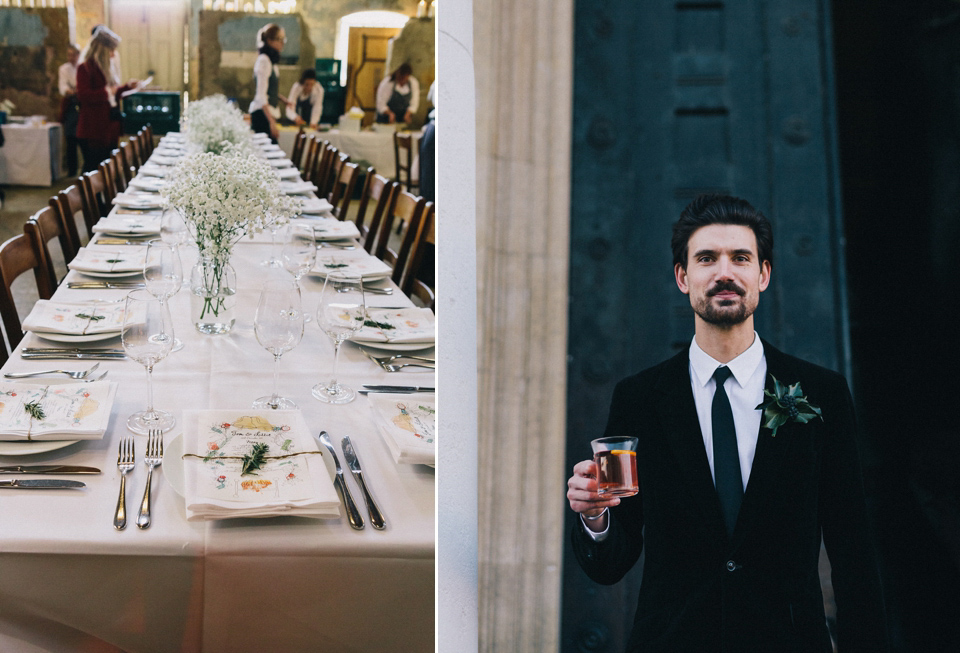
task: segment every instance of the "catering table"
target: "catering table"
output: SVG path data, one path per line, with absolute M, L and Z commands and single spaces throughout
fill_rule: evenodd
M 147 474 L 142 461 L 146 437 L 137 436 L 137 468 L 127 475 L 128 529 L 115 531 L 112 522 L 120 481 L 116 455 L 128 415 L 146 406 L 145 368 L 131 360 L 103 361 L 99 366 L 119 385 L 108 430 L 102 440 L 88 440 L 33 457 L 0 455 L 0 464 L 56 463 L 97 466 L 104 474 L 77 478 L 88 483 L 84 490 L 0 490 L 0 651 L 261 651 L 414 652 L 434 650 L 434 470 L 428 466 L 396 464 L 375 426 L 367 396 L 337 407 L 316 401 L 309 392 L 314 384 L 329 377 L 333 356 L 333 342 L 313 322 L 307 324 L 301 344 L 281 358 L 280 393 L 297 402 L 313 435 L 326 429 L 335 443 L 350 434 L 363 463 L 365 477 L 389 524 L 385 530 L 352 530 L 343 515 L 336 520 L 287 517 L 187 522 L 184 501 L 166 481 L 164 469 L 185 462 L 166 458 L 153 475 L 153 525 L 142 531 L 133 525 Z M 176 334 L 185 346 L 154 367 L 154 406 L 175 414 L 178 425 L 164 436 L 167 443 L 183 431 L 185 409 L 243 408 L 271 390 L 273 357 L 254 338 L 253 318 L 263 279 L 283 272 L 258 265 L 270 253 L 269 237 L 238 243 L 232 261 L 237 272 L 237 323 L 226 336 L 202 336 L 190 324 L 189 289 L 183 289 L 169 301 Z M 431 371 L 385 373 L 350 342 L 340 352 L 338 379 L 356 388 L 365 383 L 434 385 Z M 87 361 L 24 361 L 17 351 L 2 371 L 88 367 Z M 69 290 L 64 282 L 54 297 L 70 301 L 123 299 L 126 290 Z M 305 309 L 315 314 L 322 280 L 306 275 L 302 280 Z M 394 296 L 370 295 L 368 306 L 407 306 L 411 302 L 395 290 Z M 359 489 L 351 477 L 346 481 L 368 522 Z M 30 332 L 21 346 L 51 346 Z M 189 270 L 197 251 L 184 249 L 184 270 Z M 95 346 L 121 346 L 118 337 Z M 333 461 L 323 456 L 332 479 Z M 65 281 L 79 277 L 72 270 Z
M 396 173 L 393 133 L 388 131 L 380 132 L 371 131 L 347 132 L 335 129 L 317 133 L 320 138 L 329 142 L 340 151 L 349 154 L 353 163 L 365 159 L 376 169 L 377 173 L 389 179 L 395 179 Z M 290 157 L 298 130 L 293 128 L 280 128 L 278 144 Z M 417 154 L 421 132 L 411 132 L 415 156 L 413 171 L 417 170 Z
M 0 149 L 0 184 L 13 185 L 48 186 L 61 177 L 62 141 L 62 126 L 58 123 L 47 123 L 38 126 L 16 123 L 8 123 L 1 126 L 6 143 Z

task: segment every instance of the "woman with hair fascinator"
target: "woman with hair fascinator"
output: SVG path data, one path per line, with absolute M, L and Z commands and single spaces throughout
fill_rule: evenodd
M 280 115 L 279 107 L 281 103 L 286 104 L 288 100 L 279 94 L 279 67 L 280 54 L 286 41 L 285 30 L 275 23 L 270 23 L 260 30 L 257 37 L 258 55 L 254 65 L 254 76 L 256 84 L 255 96 L 249 107 L 251 118 L 251 126 L 254 132 L 268 134 L 275 144 L 278 136 L 277 119 Z

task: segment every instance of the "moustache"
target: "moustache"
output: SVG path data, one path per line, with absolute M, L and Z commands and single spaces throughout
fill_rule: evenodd
M 719 282 L 707 292 L 707 297 L 712 297 L 721 292 L 733 292 L 741 296 L 745 296 L 745 291 L 733 282 Z

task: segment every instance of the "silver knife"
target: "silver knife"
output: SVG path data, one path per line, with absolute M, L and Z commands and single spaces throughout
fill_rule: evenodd
M 73 289 L 139 289 L 145 287 L 145 283 L 131 282 L 68 282 L 67 287 Z
M 364 384 L 363 387 L 369 392 L 379 392 L 410 393 L 431 393 L 435 392 L 435 387 L 407 386 L 385 385 L 378 385 Z
M 62 352 L 52 352 L 48 353 L 25 353 L 21 354 L 21 358 L 25 360 L 71 360 L 75 359 L 84 360 L 124 360 L 127 358 L 125 354 L 109 353 L 84 353 Z
M 101 470 L 93 467 L 62 465 L 18 465 L 14 466 L 0 466 L 0 474 L 13 474 L 17 473 L 30 474 L 100 474 Z
M 386 527 L 385 521 L 377 505 L 365 484 L 360 464 L 348 435 L 342 438 L 341 444 L 345 459 L 357 483 L 361 489 L 367 506 L 371 524 L 375 529 L 382 530 Z
M 335 463 L 336 475 L 334 482 L 335 487 L 341 499 L 344 504 L 349 522 L 352 528 L 359 530 L 364 528 L 364 523 L 361 515 L 345 482 L 344 475 L 337 456 L 327 433 L 323 430 L 318 437 L 320 441 L 330 452 Z
M 15 489 L 51 489 L 74 488 L 80 488 L 85 487 L 85 483 L 77 481 L 48 479 L 38 480 L 24 480 L 17 479 L 13 480 L 0 480 L 0 489 L 6 488 Z
M 122 354 L 126 352 L 121 348 L 94 348 L 84 349 L 80 348 L 38 347 L 25 347 L 20 350 L 24 353 L 65 353 L 91 353 L 106 354 L 113 353 Z

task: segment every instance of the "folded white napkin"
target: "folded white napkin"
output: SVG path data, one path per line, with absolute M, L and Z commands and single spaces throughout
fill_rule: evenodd
M 267 160 L 267 162 L 271 167 L 276 168 L 285 168 L 292 167 L 293 163 L 290 159 L 283 157 L 275 157 Z
M 314 237 L 317 241 L 340 240 L 355 238 L 359 238 L 360 234 L 354 222 L 350 221 L 341 221 L 335 218 L 329 217 L 315 217 L 313 218 L 297 219 L 291 220 L 291 224 L 304 226 L 313 228 Z
M 367 309 L 368 319 L 360 330 L 350 339 L 357 342 L 418 343 L 435 343 L 435 315 L 429 308 L 410 307 L 395 309 Z
M 281 191 L 287 194 L 295 194 L 310 193 L 316 191 L 317 187 L 313 183 L 302 181 L 279 181 L 279 187 Z
M 143 272 L 146 256 L 146 247 L 126 246 L 119 248 L 97 247 L 81 247 L 75 258 L 67 265 L 70 269 L 82 272 L 114 273 L 137 272 Z
M 305 198 L 302 202 L 301 212 L 305 214 L 313 214 L 328 213 L 333 210 L 333 205 L 325 199 L 321 198 Z
M 166 185 L 166 180 L 154 177 L 144 175 L 133 178 L 130 183 L 130 186 L 135 188 L 153 192 L 156 192 Z
M 326 254 L 326 250 L 320 250 L 325 253 L 318 252 L 316 263 L 310 274 L 317 275 L 325 277 L 329 272 L 336 271 L 360 275 L 363 280 L 374 280 L 389 277 L 392 273 L 392 269 L 385 262 L 361 249 L 355 250 L 336 250 Z
M 437 431 L 436 426 L 436 401 L 434 395 L 420 393 L 407 395 L 393 394 L 368 394 L 376 424 L 396 463 L 413 464 L 435 464 Z
M 289 167 L 287 168 L 281 168 L 273 169 L 274 174 L 276 174 L 279 179 L 286 180 L 303 181 L 300 177 L 300 171 L 294 167 Z
M 160 208 L 162 199 L 160 195 L 156 193 L 144 192 L 132 192 L 128 191 L 116 195 L 113 200 L 113 204 L 126 208 L 141 209 Z
M 299 516 L 322 518 L 339 517 L 340 503 L 323 459 L 326 453 L 304 453 L 323 451 L 318 442 L 313 438 L 299 410 L 282 411 L 238 409 L 222 410 L 184 411 L 184 492 L 188 521 L 242 517 Z M 242 474 L 242 456 L 251 454 L 253 444 L 268 444 L 266 463 L 252 474 Z
M 162 211 L 157 211 L 135 215 L 112 213 L 106 217 L 100 219 L 94 226 L 92 230 L 96 233 L 107 233 L 137 235 L 160 234 Z
M 163 178 L 170 174 L 174 168 L 171 166 L 165 166 L 148 162 L 141 166 L 139 173 L 140 175 L 144 175 L 152 177 Z
M 30 313 L 23 321 L 22 326 L 23 330 L 39 333 L 78 335 L 119 332 L 123 329 L 124 304 L 111 302 L 79 302 L 75 303 L 41 299 L 36 302 Z
M 73 383 L 44 385 L 20 383 L 0 382 L 0 441 L 101 439 L 107 428 L 118 384 L 108 381 L 98 381 L 89 383 Z
M 178 164 L 184 156 L 180 155 L 167 155 L 159 154 L 155 151 L 148 160 L 148 163 L 155 163 L 159 165 L 165 165 L 169 166 Z

